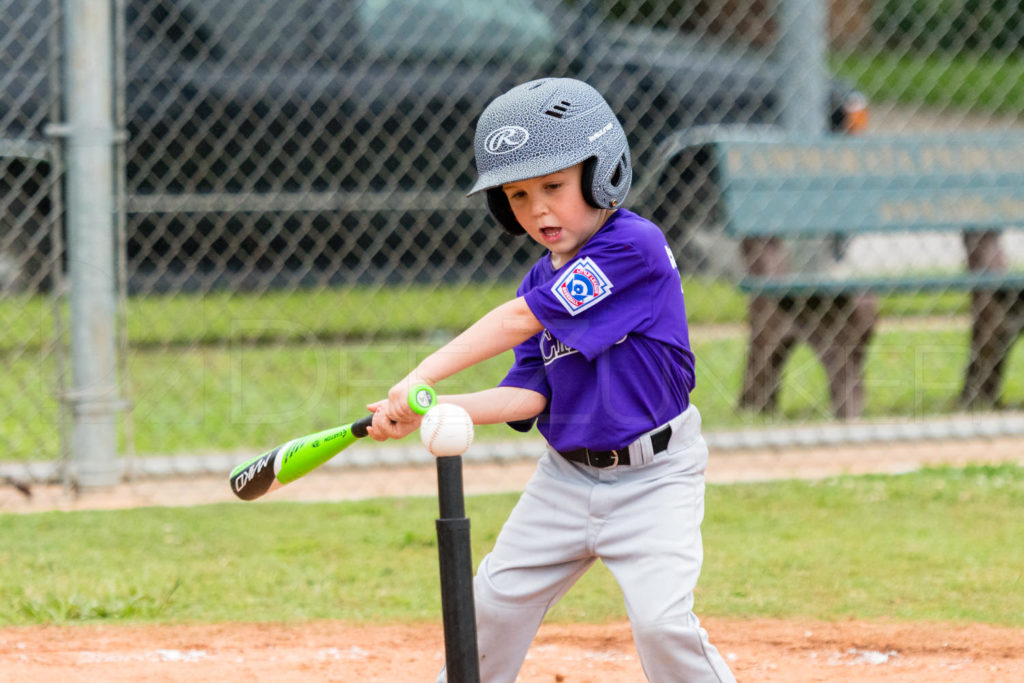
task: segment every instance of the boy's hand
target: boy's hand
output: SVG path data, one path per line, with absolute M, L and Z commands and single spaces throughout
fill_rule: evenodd
M 410 412 L 415 419 L 404 421 L 396 421 L 391 419 L 386 411 L 389 401 L 385 399 L 366 406 L 374 414 L 372 426 L 367 429 L 368 436 L 378 441 L 384 441 L 390 439 L 401 439 L 419 428 L 422 419 L 421 415 Z
M 429 381 L 414 371 L 401 380 L 389 390 L 385 411 L 391 420 L 400 423 L 414 421 L 418 425 L 422 416 L 413 411 L 409 399 L 409 393 L 411 388 L 417 385 L 423 385 L 432 386 L 433 382 Z

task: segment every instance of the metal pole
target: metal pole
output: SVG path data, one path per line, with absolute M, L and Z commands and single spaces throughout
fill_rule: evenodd
M 112 11 L 110 0 L 65 0 L 65 63 L 67 123 L 65 127 L 66 215 L 70 301 L 72 385 L 69 398 L 72 410 L 72 475 L 81 489 L 113 485 L 120 479 L 120 465 L 117 456 L 117 420 L 120 409 L 116 371 L 116 293 L 114 182 L 113 148 L 114 144 L 113 107 Z
M 781 123 L 790 132 L 812 136 L 826 133 L 829 110 L 829 77 L 827 64 L 828 0 L 780 0 L 778 15 L 779 38 L 778 52 L 782 73 L 781 92 L 782 96 Z
M 448 683 L 480 683 L 476 633 L 470 536 L 470 521 L 465 515 L 461 456 L 436 457 L 439 500 L 439 517 L 436 521 L 438 542 L 447 679 Z

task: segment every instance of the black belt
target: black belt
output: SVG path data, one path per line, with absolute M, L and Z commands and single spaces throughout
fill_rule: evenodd
M 599 451 L 582 448 L 569 451 L 559 451 L 560 455 L 568 460 L 598 468 L 606 468 L 618 465 L 629 465 L 630 461 L 629 446 L 613 450 Z M 667 449 L 672 433 L 671 425 L 666 425 L 650 435 L 653 454 L 661 453 Z

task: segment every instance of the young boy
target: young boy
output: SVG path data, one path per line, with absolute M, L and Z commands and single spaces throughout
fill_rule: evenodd
M 543 79 L 518 86 L 491 102 L 479 119 L 474 145 L 479 179 L 470 193 L 484 192 L 492 214 L 510 234 L 526 234 L 549 250 L 524 277 L 516 298 L 495 308 L 455 339 L 431 355 L 389 391 L 388 398 L 367 407 L 375 413 L 370 435 L 377 440 L 406 436 L 420 424 L 406 402 L 408 388 L 419 381 L 434 384 L 474 364 L 514 348 L 516 361 L 499 387 L 474 393 L 441 397 L 466 409 L 477 424 L 508 422 L 522 430 L 534 423 L 549 444 L 531 481 L 478 570 L 474 583 L 481 680 L 490 683 L 514 681 L 544 615 L 599 557 L 620 583 L 643 670 L 651 681 L 733 681 L 732 674 L 693 614 L 693 591 L 701 569 L 704 475 L 708 452 L 700 431 L 701 416 L 688 400 L 695 381 L 679 272 L 660 228 L 621 207 L 632 181 L 626 134 L 605 100 L 590 85 L 570 79 Z

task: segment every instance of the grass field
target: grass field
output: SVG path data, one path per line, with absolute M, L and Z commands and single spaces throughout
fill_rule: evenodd
M 298 434 L 344 422 L 363 412 L 365 402 L 384 396 L 390 385 L 438 345 L 430 342 L 379 342 L 348 344 L 326 342 L 134 350 L 128 360 L 130 394 L 134 397 L 133 428 L 137 453 L 202 453 L 258 447 L 279 442 Z M 867 418 L 892 416 L 915 417 L 953 412 L 967 356 L 967 331 L 956 329 L 909 328 L 881 332 L 872 343 L 866 373 Z M 735 411 L 742 375 L 747 339 L 739 332 L 703 340 L 695 334 L 694 349 L 698 359 L 695 401 L 701 408 L 707 424 L 719 429 L 780 422 L 831 421 L 824 370 L 810 349 L 799 348 L 786 367 L 779 414 L 773 417 Z M 51 429 L 57 418 L 55 404 L 50 412 L 36 410 L 33 403 L 44 402 L 51 388 L 45 379 L 52 366 L 33 358 L 12 361 L 0 383 L 27 400 L 0 417 L 0 427 L 13 443 L 25 442 L 30 448 L 9 450 L 4 459 L 44 459 L 47 454 L 31 435 Z M 439 384 L 440 391 L 454 394 L 497 384 L 511 362 L 510 352 Z M 1004 395 L 1010 406 L 1024 403 L 1024 356 L 1017 349 L 1011 354 Z M 515 433 L 503 426 L 480 426 L 478 440 L 514 438 Z
M 1019 54 L 941 54 L 923 55 L 882 51 L 833 56 L 831 64 L 837 74 L 854 82 L 873 101 L 895 101 L 945 108 L 1018 114 L 1024 106 L 1024 61 Z
M 124 371 L 127 394 L 133 401 L 132 425 L 137 454 L 199 453 L 258 448 L 319 428 L 348 421 L 426 355 L 508 295 L 511 286 L 489 285 L 444 289 L 314 291 L 264 294 L 150 297 L 129 300 L 126 313 L 128 343 Z M 685 283 L 698 371 L 696 398 L 708 424 L 720 429 L 778 421 L 830 420 L 824 372 L 808 349 L 799 349 L 787 368 L 780 412 L 771 419 L 735 411 L 747 342 L 743 330 L 745 298 L 728 284 L 696 280 Z M 904 319 L 905 325 L 877 336 L 868 363 L 868 417 L 929 415 L 952 410 L 967 352 L 967 330 L 954 325 L 936 330 L 914 325 L 918 317 L 964 313 L 968 299 L 962 294 L 888 297 L 882 301 L 883 315 Z M 39 434 L 50 433 L 58 421 L 56 362 L 49 349 L 55 317 L 47 299 L 5 300 L 0 307 L 0 318 L 10 326 L 4 352 L 7 372 L 0 376 L 0 394 L 21 397 L 0 418 L 0 431 L 8 445 L 3 460 L 43 460 L 57 458 L 56 446 L 40 444 Z M 468 391 L 496 384 L 512 361 L 509 353 L 441 384 L 442 392 Z M 1024 402 L 1024 358 L 1012 355 L 1006 397 L 1010 404 Z M 480 440 L 516 437 L 508 428 L 483 426 L 477 435 Z
M 322 504 L 266 503 L 0 516 L 0 624 L 263 621 L 298 621 L 325 618 L 364 622 L 436 620 L 440 613 L 433 497 Z M 890 618 L 912 620 L 971 621 L 1024 627 L 1024 517 L 1024 469 L 1008 465 L 931 469 L 899 476 L 868 476 L 709 487 L 704 529 L 706 560 L 697 600 L 700 614 L 722 616 L 806 617 L 827 620 Z M 624 618 L 621 597 L 608 571 L 598 564 L 553 612 L 554 621 L 602 622 Z M 468 497 L 475 563 L 487 552 L 517 496 L 511 494 Z
M 128 299 L 124 313 L 127 343 L 136 349 L 324 342 L 350 343 L 371 340 L 420 340 L 457 333 L 515 293 L 515 283 L 502 283 L 476 283 L 458 286 L 429 285 L 394 288 L 362 287 L 323 290 L 277 291 L 244 294 L 225 292 L 136 297 Z M 0 325 L 6 332 L 0 340 L 0 353 L 10 356 L 43 354 L 55 344 L 55 306 L 51 299 L 38 296 L 10 296 L 0 300 Z M 688 321 L 693 325 L 742 324 L 746 317 L 746 297 L 732 284 L 716 280 L 685 279 Z M 960 294 L 922 294 L 885 297 L 880 304 L 883 316 L 948 315 L 967 312 L 967 296 Z

